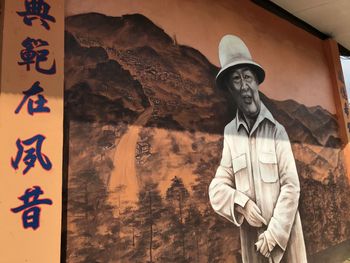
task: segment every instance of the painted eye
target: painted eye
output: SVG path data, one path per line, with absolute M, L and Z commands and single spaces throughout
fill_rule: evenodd
M 251 82 L 253 78 L 251 75 L 245 75 L 244 78 L 247 82 Z
M 234 83 L 240 83 L 241 80 L 240 76 L 233 76 L 232 79 Z

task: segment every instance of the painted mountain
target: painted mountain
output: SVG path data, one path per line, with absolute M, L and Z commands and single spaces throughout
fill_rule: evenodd
M 111 17 L 95 13 L 90 13 L 66 18 L 65 51 L 65 103 L 67 150 L 69 154 L 67 182 L 68 187 L 67 216 L 67 262 L 240 262 L 239 230 L 213 212 L 208 199 L 208 187 L 221 158 L 223 128 L 234 116 L 235 106 L 226 93 L 215 88 L 214 81 L 218 69 L 196 50 L 190 47 L 180 45 L 146 17 L 139 14 Z M 334 116 L 319 106 L 309 108 L 293 100 L 275 101 L 261 94 L 262 99 L 277 120 L 285 126 L 291 140 L 302 187 L 300 208 L 307 250 L 310 255 L 343 241 L 350 236 L 350 210 L 349 183 L 345 175 L 337 122 Z

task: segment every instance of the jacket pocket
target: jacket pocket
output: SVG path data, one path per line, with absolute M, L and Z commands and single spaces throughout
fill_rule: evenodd
M 234 176 L 235 176 L 235 181 L 236 189 L 243 192 L 247 192 L 249 189 L 249 180 L 248 176 L 247 163 L 246 155 L 245 153 L 236 157 L 232 160 Z
M 276 154 L 272 152 L 260 152 L 259 155 L 259 163 L 260 175 L 261 177 L 263 182 L 268 183 L 275 183 L 278 179 L 278 174 L 277 161 Z

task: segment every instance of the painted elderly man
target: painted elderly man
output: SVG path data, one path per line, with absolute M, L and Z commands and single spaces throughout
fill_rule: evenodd
M 307 262 L 304 241 L 298 207 L 300 191 L 299 181 L 294 158 L 288 136 L 283 126 L 277 122 L 269 111 L 260 100 L 258 86 L 264 81 L 265 73 L 261 66 L 252 60 L 249 50 L 240 38 L 230 35 L 225 35 L 219 45 L 219 57 L 222 68 L 216 77 L 217 87 L 229 90 L 238 108 L 235 118 L 225 127 L 222 158 L 216 174 L 211 183 L 209 189 L 210 202 L 214 210 L 240 228 L 242 259 L 244 263 L 267 262 L 291 262 L 300 263 Z

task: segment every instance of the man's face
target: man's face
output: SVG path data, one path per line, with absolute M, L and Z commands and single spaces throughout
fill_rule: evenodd
M 256 76 L 253 72 L 249 67 L 243 67 L 235 69 L 228 73 L 227 83 L 226 84 L 230 93 L 233 97 L 236 102 L 238 107 L 243 113 L 247 117 L 254 118 L 259 114 L 260 110 L 260 99 L 258 89 L 258 85 Z

